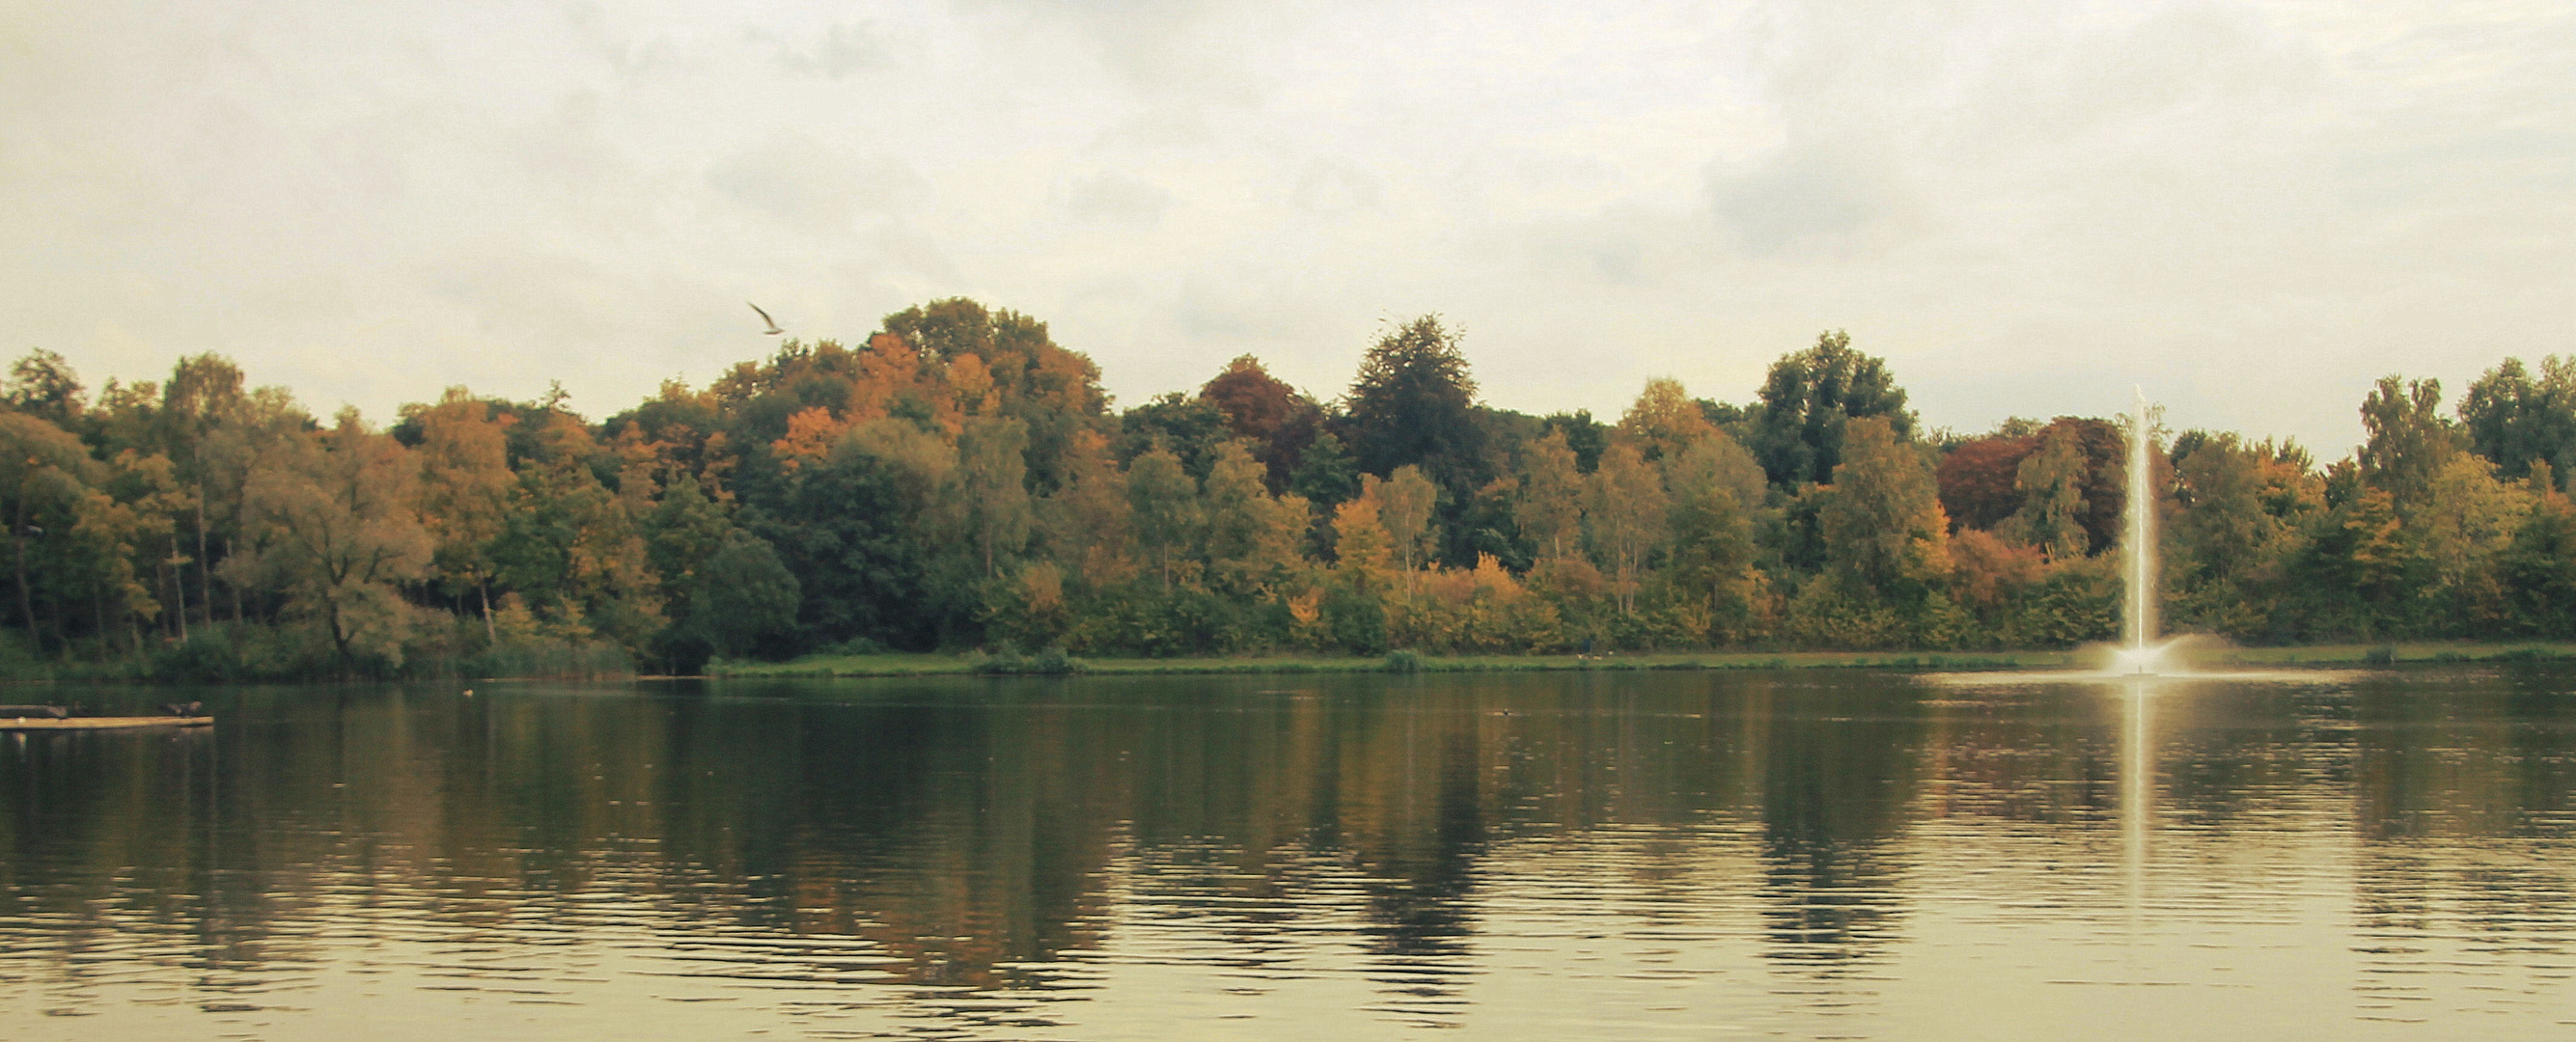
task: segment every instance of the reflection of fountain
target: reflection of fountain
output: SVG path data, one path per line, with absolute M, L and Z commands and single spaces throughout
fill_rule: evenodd
M 2127 894 L 2127 909 L 2132 945 L 2136 942 L 2142 924 L 2147 845 L 2152 807 L 2153 778 L 2150 750 L 2151 696 L 2148 683 L 2142 679 L 2129 682 L 2124 693 L 2123 734 L 2120 750 L 2119 793 L 2121 807 L 2123 860 Z

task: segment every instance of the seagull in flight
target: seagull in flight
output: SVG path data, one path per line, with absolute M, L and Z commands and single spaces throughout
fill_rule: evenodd
M 778 335 L 784 332 L 767 312 L 756 305 L 747 303 L 768 327 L 762 331 L 766 335 Z

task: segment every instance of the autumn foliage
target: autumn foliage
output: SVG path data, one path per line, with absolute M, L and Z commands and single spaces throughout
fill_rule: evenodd
M 9 526 L 6 646 L 17 671 L 231 679 L 443 673 L 697 671 L 711 659 L 1011 645 L 1088 654 L 1546 652 L 1709 647 L 1994 648 L 2070 646 L 2117 632 L 2128 432 L 2106 419 L 2011 420 L 1984 434 L 1922 433 L 1890 368 L 1837 332 L 1782 356 L 1745 406 L 1693 397 L 1678 379 L 1652 379 L 1613 423 L 1579 412 L 1536 417 L 1481 405 L 1459 334 L 1432 316 L 1388 326 L 1344 395 L 1319 399 L 1237 356 L 1199 387 L 1113 412 L 1094 365 L 1031 317 L 954 298 L 895 313 L 857 342 L 792 342 L 699 388 L 678 382 L 600 421 L 577 415 L 560 392 L 518 403 L 451 387 L 378 429 L 348 410 L 323 421 L 213 355 L 181 359 L 166 381 L 85 387 L 60 357 L 39 350 L 16 363 L 0 396 L 0 508 Z M 2367 444 L 2322 470 L 2297 446 L 2211 431 L 2158 432 L 2150 481 L 2166 540 L 2160 590 L 2171 625 L 2253 642 L 2576 633 L 2576 514 L 2558 483 L 2576 458 L 2576 369 L 2551 358 L 2535 373 L 2510 359 L 2477 383 L 2451 419 L 2433 381 L 2382 380 L 2362 405 Z

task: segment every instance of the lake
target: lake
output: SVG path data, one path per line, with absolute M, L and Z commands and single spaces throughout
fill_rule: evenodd
M 212 731 L 0 735 L 0 1036 L 11 1039 L 902 1038 L 962 1039 L 1803 1038 L 1906 1039 L 2569 1039 L 2576 1020 L 2576 668 L 2421 667 L 2152 688 L 1932 678 L 1863 670 L 475 685 L 197 690 L 221 722 Z M 44 688 L 101 708 L 168 701 L 172 692 Z

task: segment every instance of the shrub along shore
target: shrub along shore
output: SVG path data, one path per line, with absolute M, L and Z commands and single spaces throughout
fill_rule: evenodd
M 85 386 L 60 356 L 39 349 L 14 363 L 0 399 L 0 676 L 227 682 L 349 678 L 686 675 L 941 669 L 1049 673 L 1075 670 L 1605 668 L 1598 664 L 2027 663 L 2117 635 L 2129 433 L 2118 418 L 2010 419 L 1983 433 L 1924 428 L 1888 365 L 1836 330 L 1776 357 L 1761 385 L 1728 402 L 1655 378 L 1618 417 L 1523 413 L 1482 403 L 1459 335 L 1434 315 L 1387 325 L 1340 394 L 1313 396 L 1239 356 L 1199 386 L 1113 410 L 1095 365 L 1032 317 L 953 298 L 894 313 L 856 343 L 792 341 L 697 388 L 681 382 L 595 422 L 560 392 L 516 402 L 449 388 L 380 428 L 348 408 L 325 420 L 212 354 L 180 359 L 166 380 Z M 2559 477 L 2576 465 L 2576 364 L 2550 357 L 2534 371 L 2506 358 L 2446 411 L 2437 382 L 2383 378 L 2360 405 L 2367 443 L 2323 467 L 2299 446 L 2214 431 L 2150 431 L 2166 624 L 2250 647 L 2385 646 L 2425 640 L 2576 640 L 2576 508 Z

